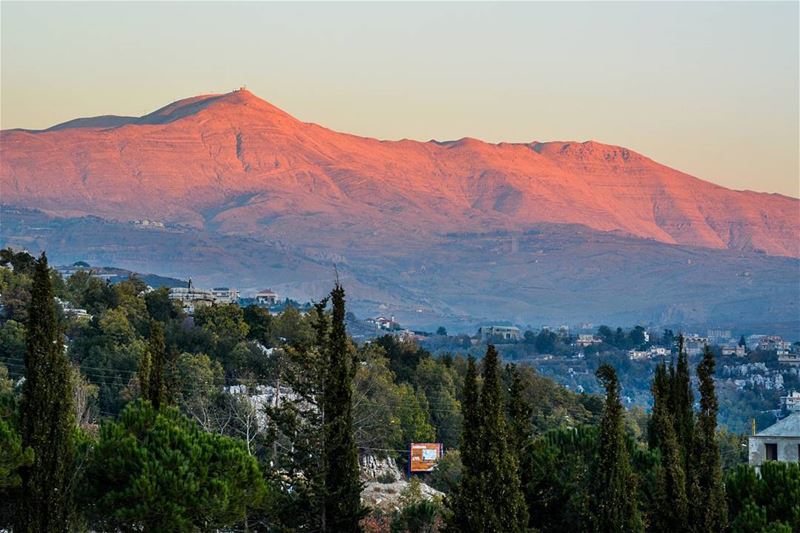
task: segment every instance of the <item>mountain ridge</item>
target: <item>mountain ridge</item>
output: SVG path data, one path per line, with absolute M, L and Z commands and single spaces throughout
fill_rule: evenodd
M 71 120 L 44 130 L 5 130 L 0 133 L 0 183 L 5 203 L 38 208 L 60 216 L 91 214 L 122 221 L 145 218 L 271 238 L 295 232 L 317 235 L 320 222 L 337 242 L 345 231 L 368 236 L 376 228 L 391 226 L 396 239 L 406 234 L 428 235 L 451 231 L 522 230 L 536 223 L 579 224 L 600 231 L 616 231 L 665 243 L 756 251 L 800 258 L 800 200 L 781 195 L 731 190 L 675 170 L 627 148 L 592 141 L 576 142 L 487 143 L 467 137 L 451 141 L 380 140 L 338 132 L 296 118 L 245 90 L 180 99 L 141 117 L 102 116 Z

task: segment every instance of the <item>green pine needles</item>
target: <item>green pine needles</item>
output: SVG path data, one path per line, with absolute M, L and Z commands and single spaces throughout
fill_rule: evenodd
M 28 317 L 25 362 L 25 379 L 20 406 L 22 446 L 33 450 L 33 463 L 21 469 L 22 486 L 17 510 L 15 531 L 37 533 L 67 531 L 71 508 L 71 480 L 73 471 L 75 419 L 70 365 L 63 346 L 62 333 L 58 325 L 47 259 L 44 252 L 36 262 Z

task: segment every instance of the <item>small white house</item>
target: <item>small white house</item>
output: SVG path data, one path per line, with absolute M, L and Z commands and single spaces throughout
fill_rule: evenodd
M 780 420 L 771 426 L 754 435 L 749 437 L 749 465 L 757 467 L 766 461 L 800 462 L 800 411 L 795 411 L 785 418 Z
M 498 339 L 509 341 L 518 341 L 521 337 L 521 333 L 519 328 L 511 326 L 484 326 L 479 329 L 479 333 L 484 341 L 490 341 Z
M 264 289 L 255 294 L 255 298 L 256 304 L 261 305 L 271 306 L 276 304 L 278 300 L 278 294 L 269 289 Z

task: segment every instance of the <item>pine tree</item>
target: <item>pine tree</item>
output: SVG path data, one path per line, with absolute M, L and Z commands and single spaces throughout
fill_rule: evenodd
M 323 398 L 324 428 L 324 445 L 325 497 L 323 515 L 323 530 L 343 533 L 361 531 L 359 521 L 366 513 L 360 502 L 361 484 L 359 478 L 358 454 L 353 431 L 352 396 L 352 384 L 355 373 L 354 354 L 347 338 L 345 323 L 345 290 L 337 283 L 331 294 L 332 304 L 332 320 L 326 353 L 328 365 L 325 380 Z
M 611 366 L 604 364 L 598 368 L 596 374 L 606 390 L 606 398 L 600 430 L 598 457 L 593 469 L 593 489 L 590 502 L 590 508 L 596 532 L 640 531 L 642 527 L 641 518 L 637 507 L 636 492 L 636 481 L 631 468 L 624 427 L 624 415 L 619 393 L 619 386 L 616 373 Z
M 148 340 L 148 349 L 151 367 L 150 367 L 147 398 L 157 411 L 166 402 L 166 383 L 165 372 L 167 365 L 167 358 L 163 325 L 159 321 L 152 320 L 150 324 L 150 334 Z
M 692 493 L 693 513 L 693 529 L 699 532 L 714 532 L 724 530 L 727 526 L 727 507 L 722 473 L 720 453 L 716 433 L 718 405 L 713 378 L 715 367 L 715 360 L 710 348 L 706 345 L 703 358 L 697 368 L 700 397 L 700 412 L 698 413 L 695 440 L 696 467 Z
M 464 398 L 462 403 L 463 425 L 460 448 L 460 452 L 462 464 L 462 476 L 460 481 L 448 498 L 448 505 L 451 511 L 451 515 L 447 525 L 447 530 L 453 533 L 457 533 L 465 531 L 480 531 L 485 502 L 481 478 L 480 444 L 482 440 L 477 372 L 474 358 L 469 357 L 464 382 Z
M 506 421 L 504 400 L 501 386 L 499 356 L 494 346 L 489 344 L 483 363 L 483 382 L 480 395 L 480 424 L 482 435 L 480 461 L 482 465 L 481 474 L 486 492 L 482 495 L 490 507 L 483 517 L 484 531 L 522 532 L 526 529 L 528 521 L 528 512 L 520 484 L 517 455 L 511 447 Z
M 64 351 L 57 319 L 47 259 L 44 252 L 36 263 L 28 317 L 25 362 L 25 378 L 20 407 L 22 446 L 33 448 L 34 460 L 32 464 L 21 469 L 22 484 L 20 502 L 17 511 L 15 531 L 42 533 L 67 531 L 71 508 L 70 479 L 73 469 L 75 419 L 69 361 Z
M 652 414 L 648 428 L 648 441 L 651 450 L 660 449 L 660 463 L 657 467 L 654 506 L 650 513 L 650 531 L 662 532 L 684 531 L 688 524 L 688 505 L 685 475 L 680 448 L 675 431 L 674 420 L 669 410 L 669 380 L 665 364 L 661 362 L 656 368 L 652 387 L 654 402 Z

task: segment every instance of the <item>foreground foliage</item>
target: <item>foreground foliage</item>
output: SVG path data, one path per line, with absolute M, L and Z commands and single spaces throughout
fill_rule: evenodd
M 117 420 L 105 423 L 91 454 L 86 476 L 88 491 L 84 499 L 94 525 L 103 530 L 186 531 L 215 529 L 245 522 L 249 509 L 263 507 L 266 503 L 267 491 L 256 460 L 248 454 L 242 442 L 228 437 L 208 433 L 173 408 L 155 409 L 147 400 L 129 405 Z

